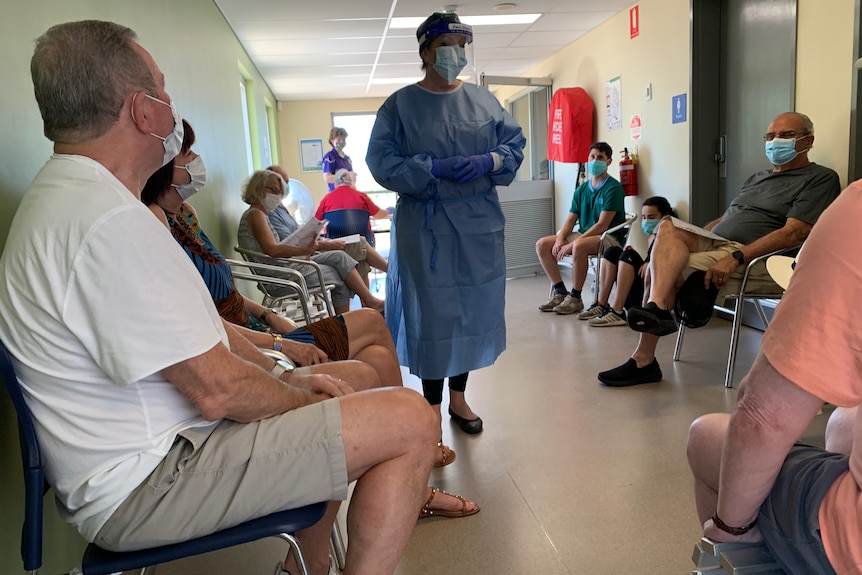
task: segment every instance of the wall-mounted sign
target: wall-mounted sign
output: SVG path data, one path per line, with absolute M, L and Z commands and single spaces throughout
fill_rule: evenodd
M 640 115 L 634 115 L 631 119 L 630 125 L 631 135 L 631 139 L 636 141 L 640 139 L 641 135 L 641 127 L 642 123 Z
M 686 105 L 687 95 L 684 93 L 672 97 L 672 123 L 674 124 L 687 122 L 687 107 Z
M 300 148 L 302 172 L 322 172 L 323 146 L 322 139 L 300 139 Z

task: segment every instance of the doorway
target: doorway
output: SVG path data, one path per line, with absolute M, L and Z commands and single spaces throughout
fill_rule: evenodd
M 751 174 L 771 166 L 764 156 L 762 136 L 769 122 L 779 113 L 795 109 L 795 95 L 797 0 L 692 0 L 692 138 L 690 216 L 692 223 L 703 225 L 720 216 L 738 194 L 742 184 Z

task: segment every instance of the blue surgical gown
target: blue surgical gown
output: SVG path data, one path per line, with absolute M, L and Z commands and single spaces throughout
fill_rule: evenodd
M 375 179 L 386 188 L 399 193 L 393 220 L 387 285 L 386 320 L 395 341 L 401 365 L 408 365 L 410 372 L 424 379 L 441 379 L 493 364 L 506 345 L 505 292 L 504 218 L 494 185 L 510 185 L 523 159 L 525 140 L 520 127 L 487 89 L 464 82 L 454 92 L 433 93 L 417 85 L 408 86 L 391 95 L 379 109 L 365 160 Z M 465 185 L 449 179 L 438 179 L 431 175 L 432 160 L 487 153 L 495 152 L 503 162 L 497 169 Z

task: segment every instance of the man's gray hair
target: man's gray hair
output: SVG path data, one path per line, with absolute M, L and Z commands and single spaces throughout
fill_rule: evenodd
M 803 131 L 807 134 L 814 134 L 814 126 L 812 121 L 806 114 L 795 112 L 802 122 L 803 126 Z
M 151 95 L 156 95 L 156 83 L 147 64 L 133 46 L 137 36 L 133 30 L 115 23 L 95 20 L 86 20 L 55 25 L 38 38 L 31 62 L 31 74 L 36 99 L 43 119 L 45 136 L 55 142 L 77 144 L 103 136 L 117 120 L 126 98 L 135 91 L 142 90 Z

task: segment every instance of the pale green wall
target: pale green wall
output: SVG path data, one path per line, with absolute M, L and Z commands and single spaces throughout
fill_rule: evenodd
M 275 100 L 211 0 L 147 0 L 139 3 L 126 0 L 15 0 L 3 4 L 0 14 L 0 75 L 3 79 L 0 101 L 0 244 L 2 250 L 14 211 L 32 179 L 51 152 L 51 144 L 45 139 L 29 76 L 29 63 L 35 38 L 56 22 L 85 19 L 104 19 L 118 22 L 136 30 L 141 44 L 151 52 L 166 76 L 166 90 L 175 101 L 181 114 L 187 117 L 197 132 L 196 151 L 202 155 L 209 171 L 206 189 L 192 200 L 209 235 L 225 254 L 235 243 L 235 231 L 239 216 L 246 207 L 238 197 L 242 179 L 248 175 L 239 92 L 238 62 L 250 72 L 255 85 L 256 122 L 260 128 L 260 150 L 265 149 L 266 125 L 264 97 Z M 20 573 L 19 547 L 23 492 L 13 410 L 5 393 L 0 393 L 0 552 L 0 573 Z M 72 529 L 60 524 L 52 501 L 48 501 L 46 516 L 49 522 L 45 543 L 45 573 L 65 572 L 79 563 L 82 541 Z

